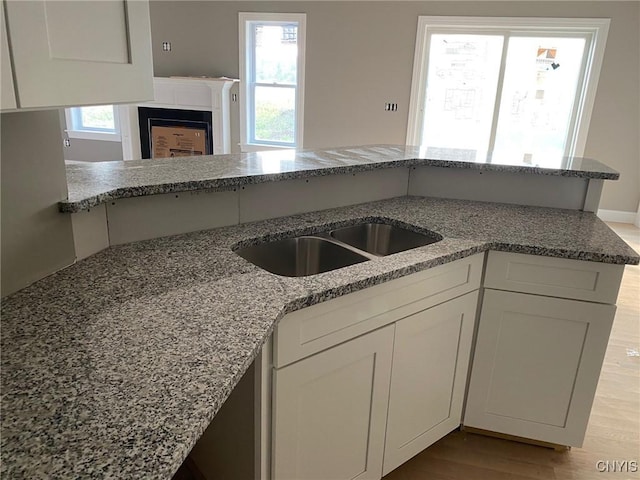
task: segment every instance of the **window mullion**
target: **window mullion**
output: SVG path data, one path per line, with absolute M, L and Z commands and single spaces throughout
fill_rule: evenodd
M 578 137 L 579 117 L 579 112 L 583 107 L 583 103 L 585 95 L 584 91 L 587 73 L 587 65 L 590 59 L 593 55 L 593 37 L 584 35 L 581 37 L 585 39 L 585 45 L 580 69 L 580 73 L 576 87 L 576 92 L 567 131 L 568 132 L 564 155 L 567 156 L 572 156 L 576 155 L 576 145 Z
M 494 108 L 488 148 L 488 152 L 492 152 L 494 150 L 498 124 L 498 120 L 502 98 L 502 93 L 506 67 L 506 62 L 510 37 L 510 33 L 504 34 L 504 39 L 499 74 L 496 89 L 496 93 L 494 103 Z M 491 162 L 491 156 L 488 156 L 486 161 Z
M 250 48 L 248 49 L 249 61 L 249 96 L 248 100 L 249 108 L 247 116 L 248 118 L 247 126 L 249 143 L 255 142 L 255 99 L 256 77 L 256 57 L 255 53 L 256 47 L 256 29 L 257 25 L 254 23 L 249 23 L 250 27 Z

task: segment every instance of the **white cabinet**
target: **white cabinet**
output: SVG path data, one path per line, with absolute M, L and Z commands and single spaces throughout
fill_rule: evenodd
M 14 109 L 17 107 L 13 79 L 8 42 L 4 12 L 4 8 L 0 8 L 0 27 L 1 31 L 0 46 L 0 88 L 0 110 Z
M 462 408 L 483 258 L 480 254 L 366 289 L 286 315 L 276 328 L 273 338 L 273 365 L 271 435 L 271 478 L 275 480 L 288 479 L 378 479 L 460 425 Z M 268 450 L 262 440 L 263 453 Z
M 623 267 L 570 260 L 544 258 L 518 254 L 495 254 L 490 252 L 484 286 L 518 290 L 524 293 L 485 289 L 464 419 L 465 426 L 556 444 L 581 447 L 583 440 L 615 312 L 615 306 L 611 305 L 531 294 L 557 292 L 574 298 L 615 301 Z
M 455 429 L 460 425 L 478 295 L 476 291 L 413 315 L 396 323 L 392 372 L 384 458 L 383 476 Z
M 477 289 L 480 285 L 483 263 L 483 254 L 478 254 L 362 290 L 288 314 L 279 323 L 274 333 L 274 366 L 278 368 L 370 331 Z
M 273 446 L 273 479 L 283 480 L 330 479 L 379 479 L 381 471 L 390 376 L 393 339 L 393 326 L 388 326 L 276 371 L 274 375 Z
M 142 0 L 84 2 L 72 1 L 26 1 L 10 0 L 4 2 L 15 86 L 17 108 L 41 108 L 63 106 L 123 103 L 153 99 L 151 39 L 148 1 Z
M 263 465 L 261 477 L 277 480 L 318 478 L 327 479 L 381 478 L 460 425 L 513 436 L 564 445 L 581 446 L 615 312 L 615 300 L 623 266 L 490 251 L 485 276 L 485 287 L 463 422 L 462 415 L 483 262 L 480 254 L 369 288 L 285 315 L 273 334 L 273 349 L 265 363 L 273 374 L 272 391 L 262 405 L 272 402 L 271 433 L 262 438 L 263 458 L 271 458 L 271 467 Z M 572 299 L 548 296 L 556 292 Z
M 488 256 L 484 285 L 488 288 L 579 300 L 602 303 L 615 304 L 624 271 L 624 265 L 609 264 L 568 259 L 528 255 L 504 252 L 490 252 Z

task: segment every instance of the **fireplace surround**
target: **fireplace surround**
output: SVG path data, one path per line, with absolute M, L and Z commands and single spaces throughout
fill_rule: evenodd
M 123 107 L 121 115 L 121 128 L 124 160 L 128 160 L 153 157 L 155 137 L 157 156 L 177 156 L 193 154 L 222 154 L 231 152 L 230 139 L 230 97 L 229 92 L 236 79 L 223 78 L 177 77 L 155 77 L 154 82 L 154 101 Z M 176 138 L 181 137 L 182 143 Z

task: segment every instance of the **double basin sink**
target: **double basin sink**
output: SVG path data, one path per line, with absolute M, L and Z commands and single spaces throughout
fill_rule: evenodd
M 274 274 L 291 277 L 307 276 L 334 270 L 366 261 L 378 257 L 392 254 L 440 241 L 442 237 L 434 232 L 420 233 L 401 226 L 384 223 L 367 222 L 311 235 L 304 235 L 250 246 L 239 249 L 236 253 L 251 263 Z

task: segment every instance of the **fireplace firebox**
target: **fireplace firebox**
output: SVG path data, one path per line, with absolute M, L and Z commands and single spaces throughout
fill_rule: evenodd
M 138 107 L 138 117 L 142 158 L 148 159 L 213 154 L 212 113 L 207 111 L 142 107 Z

